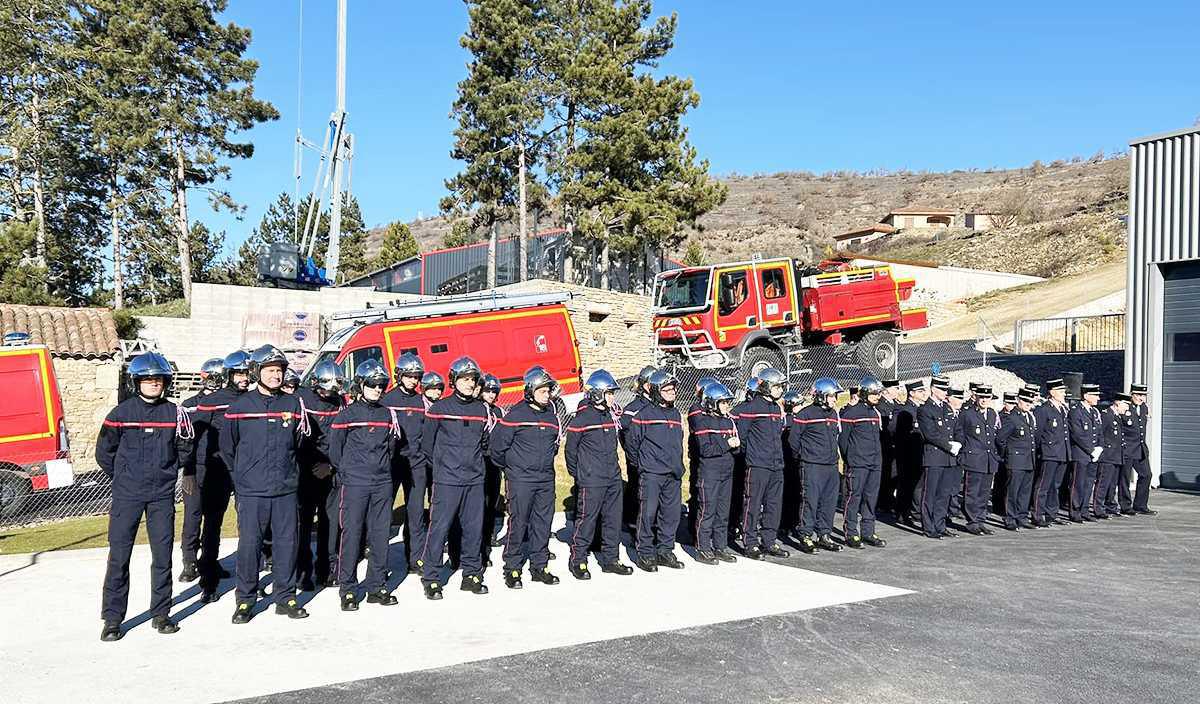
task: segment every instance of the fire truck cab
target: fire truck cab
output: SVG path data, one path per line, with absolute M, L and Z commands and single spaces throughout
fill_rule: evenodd
M 895 368 L 898 333 L 928 326 L 924 309 L 902 309 L 900 304 L 910 298 L 915 280 L 894 278 L 889 266 L 853 268 L 840 263 L 825 262 L 815 268 L 788 257 L 687 268 L 665 272 L 656 277 L 654 335 L 660 363 L 680 363 L 699 368 L 744 367 L 752 373 L 768 365 L 784 370 L 806 347 L 833 346 L 854 358 L 857 363 L 874 374 L 885 374 Z

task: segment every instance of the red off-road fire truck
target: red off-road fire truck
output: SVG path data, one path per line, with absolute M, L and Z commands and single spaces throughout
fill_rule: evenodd
M 901 304 L 909 299 L 916 281 L 895 278 L 889 266 L 855 267 L 843 262 L 826 261 L 815 267 L 789 257 L 685 268 L 661 273 L 656 277 L 653 331 L 659 362 L 703 369 L 739 369 L 751 375 L 769 364 L 781 370 L 798 370 L 804 352 L 817 347 L 831 349 L 874 375 L 890 375 L 896 367 L 898 335 L 928 326 L 925 309 L 902 309 Z
M 390 372 L 397 358 L 406 352 L 418 353 L 428 370 L 445 375 L 452 361 L 465 354 L 474 358 L 485 372 L 497 375 L 503 387 L 497 403 L 508 406 L 523 398 L 523 375 L 531 366 L 542 365 L 559 383 L 565 400 L 574 397 L 580 390 L 581 365 L 575 332 L 565 302 L 570 299 L 570 294 L 533 294 L 515 295 L 487 294 L 449 297 L 335 314 L 330 321 L 345 326 L 331 334 L 309 367 L 309 374 L 321 360 L 331 360 L 341 365 L 349 379 L 357 365 L 372 358 L 381 362 Z

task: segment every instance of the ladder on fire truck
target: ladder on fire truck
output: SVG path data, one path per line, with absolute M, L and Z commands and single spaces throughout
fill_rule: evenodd
M 435 317 L 458 314 L 486 312 L 560 304 L 572 299 L 574 295 L 568 292 L 507 295 L 493 291 L 488 293 L 434 298 L 409 302 L 394 302 L 382 306 L 336 313 L 330 316 L 330 321 L 348 324 L 363 324 L 380 321 L 396 321 Z

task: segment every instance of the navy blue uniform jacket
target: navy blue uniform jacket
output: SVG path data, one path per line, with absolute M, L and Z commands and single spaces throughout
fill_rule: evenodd
M 626 455 L 626 464 L 636 470 L 638 466 L 636 457 L 630 452 L 627 441 L 628 435 L 633 425 L 632 419 L 644 408 L 649 404 L 649 400 L 643 395 L 639 394 L 623 408 L 620 418 L 619 438 Z
M 962 447 L 958 456 L 959 465 L 967 471 L 982 473 L 996 473 L 999 469 L 999 459 L 996 444 L 996 433 L 1000 424 L 995 410 L 990 408 L 983 410 L 974 405 L 962 409 L 958 415 L 955 428 L 955 440 L 961 443 Z
M 654 474 L 673 476 L 678 479 L 682 478 L 684 471 L 682 459 L 683 445 L 683 426 L 679 411 L 671 406 L 664 406 L 654 403 L 646 403 L 631 420 L 631 425 L 626 437 L 627 452 L 634 460 L 639 471 Z
M 1111 406 L 1101 413 L 1101 439 L 1103 450 L 1098 461 L 1106 463 L 1119 465 L 1123 463 L 1124 453 L 1124 427 L 1127 416 L 1117 414 Z
M 789 435 L 789 444 L 795 456 L 804 464 L 836 466 L 838 462 L 840 424 L 837 411 L 831 408 L 827 409 L 814 404 L 806 406 L 793 416 L 791 429 Z
M 484 446 L 489 420 L 489 414 L 484 402 L 477 399 L 464 399 L 455 392 L 434 403 L 427 409 L 421 437 L 422 452 L 430 459 L 433 482 L 442 484 L 464 486 L 483 483 L 485 470 L 484 457 Z
M 185 468 L 185 474 L 193 475 L 197 473 L 197 467 L 225 469 L 226 465 L 220 454 L 219 438 L 225 423 L 224 415 L 231 403 L 243 394 L 232 387 L 225 387 L 206 395 L 202 394 L 185 401 L 185 409 L 188 402 L 195 400 L 195 405 L 189 412 L 195 436 L 194 443 L 193 461 Z
M 1124 433 L 1125 437 L 1124 450 L 1125 459 L 1132 461 L 1139 461 L 1148 457 L 1148 449 L 1146 445 L 1146 434 L 1148 418 L 1148 406 L 1144 404 L 1140 405 L 1131 404 L 1125 419 Z
M 782 442 L 783 420 L 784 416 L 778 404 L 761 396 L 757 395 L 737 405 L 731 412 L 743 444 L 741 449 L 747 466 L 775 471 L 782 471 L 784 464 Z
M 219 437 L 221 454 L 232 473 L 236 493 L 240 495 L 265 497 L 285 495 L 297 491 L 299 473 L 297 455 L 301 436 L 308 426 L 299 396 L 282 393 L 264 394 L 255 388 L 238 396 L 224 414 L 225 426 Z
M 344 407 L 341 395 L 336 396 L 332 401 L 328 401 L 314 390 L 305 388 L 299 391 L 308 417 L 309 435 L 301 440 L 299 459 L 301 465 L 310 468 L 319 463 L 333 463 L 330 458 L 330 431 L 335 418 Z
M 396 418 L 402 432 L 397 458 L 407 462 L 409 467 L 423 466 L 428 460 L 422 449 L 422 430 L 425 418 L 426 408 L 424 397 L 418 392 L 409 393 L 398 385 L 381 398 L 380 403 L 395 412 Z
M 882 446 L 880 428 L 883 422 L 882 415 L 866 401 L 860 402 L 843 410 L 840 417 L 841 427 L 838 440 L 841 452 L 846 465 L 853 468 L 879 470 L 882 466 Z
M 930 397 L 919 409 L 917 419 L 923 443 L 922 465 L 929 467 L 952 467 L 957 465 L 957 460 L 951 452 L 950 442 L 954 439 L 954 431 L 956 423 L 955 414 L 947 402 L 938 403 Z
M 492 460 L 503 469 L 507 480 L 521 482 L 554 482 L 554 463 L 559 447 L 561 427 L 552 405 L 540 410 L 528 401 L 523 400 L 510 408 L 504 416 L 498 419 L 487 442 Z
M 1099 411 L 1080 403 L 1070 409 L 1068 416 L 1071 448 L 1070 457 L 1072 461 L 1088 464 L 1092 462 L 1091 454 L 1094 449 L 1101 444 Z
M 1037 448 L 1043 460 L 1065 462 L 1070 459 L 1069 444 L 1068 409 L 1065 407 L 1059 408 L 1051 401 L 1047 401 L 1035 410 Z
M 96 444 L 95 458 L 100 468 L 112 481 L 112 497 L 119 500 L 152 501 L 173 497 L 180 468 L 189 464 L 192 444 L 182 420 L 181 412 L 175 404 L 164 400 L 148 403 L 139 396 L 133 396 L 112 409 L 103 421 Z
M 719 478 L 732 475 L 735 462 L 734 454 L 736 450 L 729 445 L 729 438 L 741 436 L 732 417 L 702 413 L 693 418 L 692 431 L 698 455 L 698 467 L 701 475 Z M 776 444 L 783 445 L 777 440 Z
M 332 463 L 336 469 L 339 483 L 349 486 L 372 487 L 390 486 L 392 479 L 392 466 L 393 454 L 401 431 L 393 421 L 392 411 L 380 404 L 360 400 L 351 404 L 339 412 L 332 422 L 328 446 Z
M 567 424 L 566 432 L 565 455 L 568 472 L 580 487 L 603 487 L 621 481 L 621 477 L 617 454 L 619 428 L 617 423 L 607 409 L 599 409 L 591 405 L 581 405 L 576 413 Z
M 1034 454 L 1036 438 L 1035 417 L 1032 412 L 1026 413 L 1019 410 L 1015 410 L 1005 415 L 996 439 L 1001 458 L 1008 470 L 1034 470 Z

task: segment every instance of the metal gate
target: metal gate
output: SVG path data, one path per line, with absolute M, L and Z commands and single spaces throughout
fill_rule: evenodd
M 1200 397 L 1200 261 L 1164 267 L 1163 310 L 1163 370 L 1161 396 L 1161 485 L 1170 488 L 1198 489 L 1200 485 L 1200 424 L 1195 400 Z

